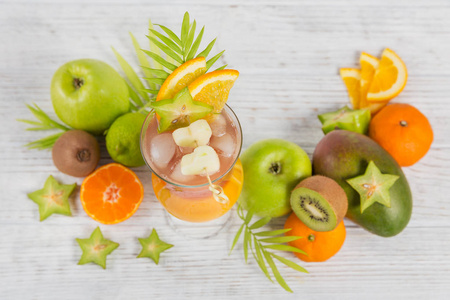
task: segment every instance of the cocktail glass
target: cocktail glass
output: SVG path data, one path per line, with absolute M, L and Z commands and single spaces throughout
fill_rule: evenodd
M 202 175 L 182 175 L 180 165 L 181 157 L 192 152 L 193 148 L 183 148 L 176 145 L 173 140 L 171 132 L 157 133 L 158 120 L 155 114 L 149 113 L 142 127 L 140 144 L 143 157 L 147 165 L 152 172 L 152 185 L 156 197 L 170 215 L 168 219 L 170 225 L 178 232 L 193 237 L 205 238 L 215 234 L 225 226 L 230 214 L 227 214 L 236 202 L 241 192 L 243 181 L 243 171 L 239 156 L 242 145 L 242 130 L 238 119 L 234 112 L 226 104 L 220 115 L 206 119 L 211 127 L 213 133 L 209 145 L 215 149 L 218 154 L 220 162 L 220 170 L 208 178 Z M 221 187 L 226 197 L 220 200 L 213 196 L 212 186 Z M 201 223 L 205 225 L 193 225 Z

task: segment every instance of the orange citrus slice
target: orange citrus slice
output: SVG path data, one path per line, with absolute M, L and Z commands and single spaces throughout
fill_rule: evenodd
M 360 97 L 361 95 L 360 90 L 360 86 L 361 72 L 359 69 L 349 68 L 341 68 L 340 71 L 340 75 L 345 84 L 347 88 L 348 93 L 353 109 L 359 109 L 360 107 Z
M 162 85 L 156 97 L 156 101 L 167 99 L 171 99 L 180 91 L 206 72 L 206 61 L 204 57 L 200 57 L 188 61 L 184 63 L 174 70 L 166 79 Z
M 123 221 L 129 218 L 135 213 L 143 199 L 144 191 L 142 184 L 136 174 L 129 169 L 117 163 L 112 163 L 99 168 L 85 178 L 81 186 L 80 197 L 82 205 L 85 211 L 90 217 L 98 222 L 105 224 L 115 224 Z
M 379 60 L 375 57 L 362 51 L 360 58 L 361 74 L 360 86 L 361 88 L 360 92 L 361 92 L 360 108 L 364 108 L 368 106 L 367 99 L 367 94 L 375 72 L 379 65 Z
M 367 102 L 367 94 L 375 73 L 379 65 L 379 60 L 375 57 L 367 53 L 363 52 L 360 57 L 361 73 L 361 78 L 360 83 L 361 91 L 360 108 L 368 108 L 373 116 L 375 114 L 385 106 L 389 102 L 381 102 L 377 103 L 373 102 Z
M 383 52 L 379 65 L 375 73 L 367 95 L 367 100 L 370 102 L 385 102 L 395 97 L 402 91 L 406 84 L 407 80 L 407 70 L 405 64 L 395 52 L 387 48 Z
M 191 95 L 195 101 L 199 101 L 213 106 L 214 108 L 213 113 L 220 113 L 228 98 L 229 92 L 239 75 L 239 71 L 228 69 L 223 70 L 218 70 L 203 75 L 198 78 L 188 86 Z

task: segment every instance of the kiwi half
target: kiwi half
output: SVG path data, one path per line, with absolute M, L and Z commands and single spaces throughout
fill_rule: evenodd
M 317 175 L 308 178 L 300 182 L 292 192 L 290 200 L 291 206 L 298 218 L 306 225 L 314 231 L 332 231 L 343 220 L 348 208 L 348 203 L 345 191 L 333 180 L 327 177 Z

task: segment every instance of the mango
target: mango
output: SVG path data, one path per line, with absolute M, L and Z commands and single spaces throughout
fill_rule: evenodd
M 344 130 L 336 130 L 327 134 L 318 144 L 313 154 L 313 173 L 329 177 L 335 180 L 346 192 L 348 200 L 348 209 L 346 217 L 367 230 L 379 236 L 388 237 L 398 235 L 407 225 L 412 215 L 412 197 L 409 185 L 405 176 L 400 167 L 393 157 L 373 140 L 366 136 L 358 133 Z M 373 161 L 383 174 L 399 175 L 399 178 L 390 189 L 391 207 L 387 207 L 376 202 L 361 213 L 360 202 L 360 195 L 345 180 L 364 174 L 370 161 Z

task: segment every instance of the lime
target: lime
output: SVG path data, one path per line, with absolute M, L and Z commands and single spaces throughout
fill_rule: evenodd
M 137 167 L 145 164 L 140 151 L 140 131 L 146 117 L 142 113 L 127 113 L 116 119 L 107 132 L 106 139 L 106 144 L 107 150 L 112 159 L 117 162 L 129 167 Z

